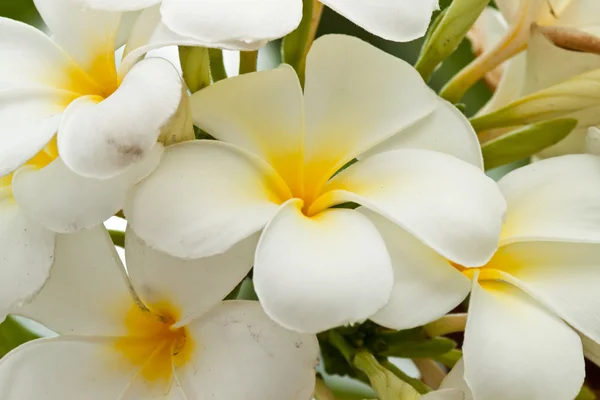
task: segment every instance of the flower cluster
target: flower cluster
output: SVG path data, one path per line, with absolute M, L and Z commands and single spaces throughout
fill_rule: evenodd
M 380 400 L 565 400 L 595 398 L 585 382 L 585 358 L 600 365 L 600 161 L 600 1 L 596 0 L 496 0 L 498 9 L 487 6 L 490 0 L 455 0 L 440 13 L 438 0 L 33 0 L 49 32 L 0 16 L 0 322 L 0 348 L 10 347 L 0 362 L 0 400 L 99 400 L 344 400 L 326 384 L 333 373 L 367 383 Z M 340 34 L 316 35 L 325 6 L 382 39 L 404 42 L 425 37 L 416 67 L 357 38 Z M 465 38 L 478 56 L 438 93 L 428 87 L 428 78 Z M 495 91 L 490 101 L 470 120 L 458 101 L 481 78 Z M 23 335 L 33 320 L 53 333 L 12 347 L 3 342 L 3 326 Z M 259 49 L 280 45 L 282 60 L 273 68 L 257 68 Z M 227 77 L 222 50 L 239 51 L 239 75 Z M 527 159 L 527 163 L 494 182 L 485 170 Z M 396 366 L 397 357 L 413 358 L 421 376 L 411 378 Z M 127 220 L 126 232 L 106 230 L 104 223 L 115 215 Z M 164 49 L 179 50 L 178 58 L 167 57 Z

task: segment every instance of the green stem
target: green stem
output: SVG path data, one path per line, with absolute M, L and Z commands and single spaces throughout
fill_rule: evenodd
M 125 232 L 121 231 L 113 230 L 109 230 L 109 233 L 114 245 L 124 248 L 125 246 Z
M 240 51 L 240 56 L 239 73 L 240 75 L 257 71 L 258 51 Z
M 40 338 L 40 337 L 22 325 L 12 316 L 8 316 L 0 325 L 0 358 L 2 357 L 15 348 L 29 341 Z
M 330 343 L 339 350 L 349 364 L 353 366 L 354 357 L 356 353 L 356 349 L 355 349 L 345 340 L 343 336 L 336 331 L 332 329 L 329 333 L 328 338 Z
M 298 27 L 283 39 L 282 46 L 282 61 L 292 66 L 296 71 L 302 85 L 304 85 L 305 75 L 306 58 L 311 41 L 311 32 L 313 35 L 316 31 L 316 28 L 313 29 L 313 17 L 315 9 L 315 0 L 303 0 L 303 17 Z M 318 25 L 320 17 L 315 21 Z M 322 9 L 317 9 L 320 13 Z
M 466 327 L 467 315 L 466 313 L 459 313 L 457 314 L 450 314 L 443 317 L 435 321 L 428 324 L 424 327 L 425 332 L 431 337 L 443 336 L 449 334 L 459 332 L 464 332 Z
M 208 50 L 209 54 L 210 69 L 213 82 L 214 83 L 227 78 L 227 75 L 224 63 L 223 57 L 223 53 L 221 49 L 216 49 L 212 48 Z
M 410 377 L 397 367 L 388 360 L 386 360 L 381 363 L 383 367 L 384 367 L 393 373 L 399 378 L 410 385 L 421 394 L 425 394 L 431 391 L 432 389 L 418 379 Z
M 210 71 L 208 49 L 203 47 L 199 47 L 179 46 L 179 56 L 185 81 L 192 94 L 210 85 Z
M 336 399 L 333 393 L 330 389 L 321 378 L 317 378 L 315 388 L 314 394 L 314 398 L 317 400 L 336 400 Z

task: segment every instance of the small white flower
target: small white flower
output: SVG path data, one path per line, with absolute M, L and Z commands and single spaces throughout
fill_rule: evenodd
M 112 11 L 129 11 L 155 7 L 159 4 L 162 20 L 168 29 L 177 35 L 192 38 L 206 46 L 247 50 L 261 48 L 267 41 L 283 37 L 295 29 L 302 19 L 302 0 L 84 0 L 93 8 Z M 423 36 L 428 28 L 432 13 L 439 8 L 438 0 L 379 0 L 375 2 L 371 0 L 320 0 L 323 3 L 368 31 L 385 39 L 402 42 L 410 41 Z
M 252 247 L 248 241 L 241 243 L 226 254 L 199 261 L 181 261 L 152 250 L 131 234 L 127 234 L 126 252 L 129 280 L 105 229 L 99 227 L 83 233 L 58 236 L 56 262 L 49 281 L 34 301 L 16 312 L 33 319 L 58 332 L 61 336 L 33 341 L 17 348 L 0 360 L 0 397 L 5 400 L 42 399 L 48 400 L 189 399 L 307 400 L 312 395 L 319 344 L 314 336 L 290 332 L 278 326 L 265 315 L 257 301 L 220 301 L 247 272 L 251 264 Z
M 195 124 L 222 141 L 193 141 L 168 147 L 157 171 L 135 188 L 124 210 L 135 232 L 151 245 L 174 256 L 191 259 L 222 253 L 241 240 L 262 231 L 255 258 L 254 275 L 256 290 L 267 313 L 284 326 L 302 331 L 314 332 L 371 318 L 381 324 L 397 328 L 415 327 L 440 317 L 463 300 L 469 289 L 468 279 L 447 266 L 445 258 L 470 265 L 486 263 L 496 247 L 505 203 L 495 183 L 483 174 L 479 141 L 465 117 L 449 103 L 439 100 L 410 65 L 359 40 L 339 34 L 318 38 L 308 56 L 304 94 L 293 70 L 288 66 L 224 80 L 196 93 L 191 99 Z M 356 210 L 333 207 L 351 202 L 364 206 Z M 359 161 L 332 178 L 343 166 L 359 157 Z

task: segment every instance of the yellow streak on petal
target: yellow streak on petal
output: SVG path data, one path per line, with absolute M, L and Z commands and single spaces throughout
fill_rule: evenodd
M 172 379 L 172 365 L 179 367 L 185 365 L 191 358 L 194 347 L 192 339 L 188 332 L 186 327 L 173 328 L 173 324 L 179 319 L 179 312 L 168 303 L 157 304 L 150 312 L 134 304 L 127 314 L 124 322 L 128 332 L 128 336 L 118 339 L 115 343 L 115 348 L 132 364 L 140 367 L 140 375 L 149 383 L 169 383 Z

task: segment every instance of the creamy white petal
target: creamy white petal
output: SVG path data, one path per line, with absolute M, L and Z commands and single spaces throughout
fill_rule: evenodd
M 253 275 L 256 292 L 267 314 L 284 327 L 298 331 L 315 333 L 335 327 L 364 321 L 384 306 L 390 298 L 394 279 L 390 257 L 383 238 L 368 218 L 354 210 L 340 209 L 327 210 L 311 218 L 305 216 L 301 211 L 302 203 L 298 200 L 291 200 L 285 204 L 265 229 L 258 245 Z
M 219 82 L 195 93 L 191 98 L 192 113 L 195 124 L 216 138 L 236 145 L 257 155 L 269 163 L 291 186 L 301 186 L 303 154 L 303 139 L 304 119 L 302 90 L 295 72 L 291 67 L 284 65 L 280 68 L 250 74 L 246 74 Z
M 32 341 L 16 349 L 0 361 L 0 397 L 4 400 L 42 399 L 47 400 L 99 400 L 118 399 L 138 370 L 115 350 L 113 340 L 109 338 L 86 338 L 65 336 Z
M 54 265 L 49 279 L 42 290 L 32 302 L 17 310 L 16 313 L 32 319 L 61 334 L 100 335 L 114 336 L 126 334 L 127 330 L 124 322 L 126 314 L 134 304 L 129 289 L 125 272 L 110 238 L 104 227 L 100 227 L 81 233 L 57 236 Z
M 464 378 L 464 358 L 461 358 L 445 377 L 440 386 L 440 390 L 446 390 L 451 389 L 458 390 L 462 392 L 464 396 L 464 400 L 473 400 L 473 397 L 471 391 Z
M 526 53 L 520 53 L 509 60 L 505 65 L 502 77 L 490 100 L 486 104 L 476 115 L 482 115 L 496 110 L 507 105 L 513 101 L 519 98 L 523 91 L 525 80 L 527 61 Z
M 403 148 L 411 148 L 431 150 L 449 154 L 474 165 L 483 170 L 483 159 L 479 141 L 475 132 L 465 115 L 450 103 L 441 98 L 433 113 L 402 131 L 398 134 L 376 146 L 365 154 L 361 158 L 381 152 Z
M 342 35 L 329 35 L 316 39 L 307 57 L 305 92 L 306 120 L 305 158 L 307 165 L 306 177 L 315 185 L 326 182 L 336 171 L 349 161 L 432 113 L 438 104 L 438 98 L 413 67 L 404 61 L 390 55 L 356 38 Z
M 417 327 L 440 318 L 453 309 L 463 301 L 469 292 L 471 287 L 470 280 L 455 268 L 444 258 L 393 222 L 365 208 L 359 208 L 360 212 L 366 215 L 375 225 L 384 239 L 392 260 L 395 282 L 391 297 L 387 305 L 370 319 L 382 326 L 399 330 Z
M 283 37 L 295 29 L 300 23 L 302 16 L 302 0 L 279 0 L 275 1 L 255 0 L 204 0 L 200 2 L 193 0 L 163 0 L 161 8 L 162 20 L 172 31 L 180 35 L 191 37 L 209 46 L 226 42 L 232 44 L 230 49 L 234 50 L 245 47 L 251 44 L 257 49 L 263 46 L 267 41 Z
M 87 5 L 85 0 L 34 0 L 36 7 L 52 34 L 53 40 L 59 44 L 99 86 L 108 91 L 115 90 L 117 83 L 117 78 L 114 54 L 116 47 L 117 36 L 121 20 L 121 13 L 116 13 L 94 10 Z
M 402 149 L 377 154 L 360 161 L 335 176 L 327 185 L 323 197 L 311 206 L 311 210 L 346 202 L 355 202 L 373 210 L 393 221 L 444 257 L 463 266 L 477 266 L 485 264 L 496 250 L 506 204 L 496 184 L 477 167 L 443 153 L 416 149 Z
M 159 167 L 133 190 L 125 206 L 125 213 L 136 234 L 152 247 L 172 255 L 189 259 L 205 257 L 225 252 L 235 244 L 261 230 L 275 214 L 287 189 L 275 172 L 266 164 L 254 156 L 226 143 L 206 140 L 186 142 L 167 147 Z
M 586 242 L 600 242 L 600 184 L 600 158 L 590 155 L 570 155 L 543 160 L 513 171 L 500 180 L 498 184 L 508 204 L 508 210 L 502 232 L 502 243 L 509 243 L 518 241 L 547 240 Z
M 217 304 L 242 281 L 253 265 L 254 255 L 259 236 L 256 234 L 236 244 L 224 254 L 193 260 L 185 260 L 173 257 L 153 249 L 147 245 L 136 235 L 132 229 L 128 227 L 125 245 L 128 272 L 137 294 L 145 304 L 150 305 L 163 303 L 167 301 L 178 306 L 180 314 L 180 321 L 187 321 L 191 318 L 201 315 Z
M 174 67 L 167 61 L 155 58 L 139 62 L 125 78 L 118 90 L 106 100 L 91 96 L 80 98 L 68 107 L 61 122 L 58 135 L 58 148 L 64 163 L 75 172 L 83 176 L 98 178 L 108 178 L 123 172 L 126 168 L 145 157 L 155 145 L 163 127 L 165 127 L 176 112 L 181 101 L 182 91 L 182 81 Z
M 258 302 L 240 301 L 228 301 L 220 304 L 208 314 L 187 326 L 194 341 L 194 351 L 190 362 L 175 370 L 178 378 L 188 399 L 205 398 L 259 400 L 305 400 L 311 398 L 315 383 L 315 369 L 317 362 L 319 347 L 315 336 L 296 333 L 283 329 L 265 315 Z
M 440 389 L 423 395 L 420 399 L 423 400 L 466 400 L 467 398 L 464 392 L 460 390 L 456 389 Z
M 408 42 L 424 36 L 429 25 L 433 11 L 439 10 L 439 0 L 381 0 L 375 3 L 369 0 L 322 0 L 320 1 L 366 30 L 385 39 L 400 42 Z
M 475 399 L 492 400 L 498 399 L 513 400 L 574 399 L 583 384 L 585 373 L 582 347 L 580 339 L 574 331 L 556 316 L 552 314 L 514 286 L 497 281 L 486 281 L 481 284 L 475 282 L 471 296 L 463 349 L 466 381 L 471 389 Z
M 5 195 L 0 192 L 0 255 L 0 321 L 4 320 L 7 314 L 36 295 L 48 278 L 54 259 L 55 235 L 24 215 L 13 198 L 9 195 Z
M 48 229 L 60 233 L 70 233 L 92 228 L 102 223 L 123 208 L 128 190 L 157 167 L 163 152 L 162 145 L 157 144 L 153 150 L 140 162 L 129 167 L 121 174 L 109 179 L 86 178 L 78 175 L 65 166 L 62 160 L 58 158 L 46 167 L 40 170 L 35 167 L 24 167 L 18 170 L 13 179 L 13 191 L 19 205 L 25 213 Z
M 594 35 L 600 35 L 600 3 L 595 0 L 576 0 L 572 1 L 562 0 L 566 5 L 561 12 L 557 21 L 557 25 L 578 29 Z
M 498 268 L 510 274 L 513 278 L 512 282 L 562 318 L 572 326 L 600 344 L 600 295 L 597 284 L 600 280 L 600 243 L 522 242 L 503 246 L 494 257 L 494 263 Z
M 140 10 L 154 5 L 160 3 L 161 0 L 84 0 L 91 8 L 100 10 L 115 11 L 131 11 Z

